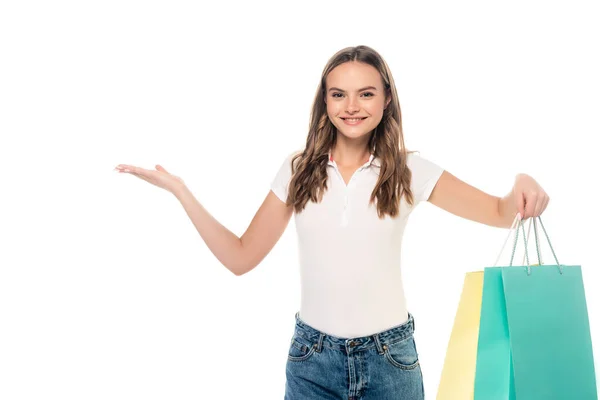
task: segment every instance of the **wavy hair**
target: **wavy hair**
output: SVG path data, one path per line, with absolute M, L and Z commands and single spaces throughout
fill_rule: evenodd
M 383 218 L 387 214 L 391 217 L 399 216 L 400 200 L 404 194 L 408 204 L 414 204 L 413 194 L 410 189 L 411 173 L 406 161 L 408 152 L 405 148 L 401 119 L 401 112 L 396 87 L 390 70 L 383 58 L 374 50 L 366 45 L 341 49 L 330 58 L 323 70 L 321 80 L 316 92 L 310 117 L 309 131 L 304 149 L 291 159 L 292 175 L 288 190 L 287 205 L 293 205 L 296 213 L 301 212 L 309 201 L 320 202 L 324 193 L 327 189 L 327 171 L 329 150 L 336 144 L 337 132 L 335 127 L 328 117 L 325 100 L 326 92 L 326 78 L 333 69 L 346 62 L 356 61 L 371 65 L 379 71 L 385 88 L 386 98 L 392 98 L 385 110 L 380 123 L 370 134 L 368 145 L 371 153 L 380 160 L 380 170 L 379 177 L 370 198 L 370 204 L 376 203 L 378 218 Z

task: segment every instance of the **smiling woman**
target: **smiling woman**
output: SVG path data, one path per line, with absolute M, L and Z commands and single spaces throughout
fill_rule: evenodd
M 404 143 L 400 105 L 391 71 L 381 56 L 369 46 L 344 48 L 331 57 L 323 70 L 313 103 L 305 147 L 286 156 L 271 184 L 271 189 L 244 234 L 239 238 L 209 214 L 180 179 L 159 166 L 153 171 L 121 164 L 121 169 L 173 193 L 180 201 L 207 246 L 225 267 L 236 275 L 243 275 L 258 266 L 278 241 L 294 214 L 298 238 L 301 274 L 301 303 L 289 349 L 286 371 L 285 399 L 323 398 L 324 393 L 342 398 L 381 399 L 394 395 L 404 399 L 424 399 L 421 367 L 413 335 L 415 327 L 414 318 L 407 308 L 400 265 L 403 234 L 410 215 L 418 204 L 428 201 L 455 215 L 494 226 L 509 226 L 518 210 L 526 217 L 542 214 L 548 203 L 548 196 L 531 177 L 519 175 L 511 192 L 503 198 L 487 194 L 461 181 L 436 164 L 407 150 Z

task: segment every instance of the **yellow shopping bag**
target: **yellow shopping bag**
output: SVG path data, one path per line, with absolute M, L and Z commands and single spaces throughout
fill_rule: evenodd
M 477 353 L 483 283 L 484 271 L 466 273 L 463 288 L 448 345 L 436 400 L 472 400 L 474 395 L 474 387 Z

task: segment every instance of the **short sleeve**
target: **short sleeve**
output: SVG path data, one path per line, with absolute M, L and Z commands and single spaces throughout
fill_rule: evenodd
M 411 185 L 411 189 L 416 203 L 423 201 L 427 201 L 437 182 L 444 171 L 441 167 L 429 160 L 413 153 L 409 153 L 407 157 L 407 165 L 412 172 Z
M 274 192 L 277 197 L 284 202 L 286 202 L 288 193 L 289 184 L 291 180 L 292 174 L 291 164 L 292 158 L 299 153 L 295 151 L 287 156 L 281 165 L 279 169 L 271 183 L 270 189 Z

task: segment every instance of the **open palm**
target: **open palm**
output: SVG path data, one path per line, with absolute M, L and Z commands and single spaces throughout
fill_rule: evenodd
M 154 185 L 174 193 L 174 190 L 184 185 L 184 181 L 177 176 L 171 174 L 160 165 L 156 165 L 156 170 L 151 170 L 124 164 L 120 164 L 114 169 L 122 173 L 128 173 L 146 181 Z

